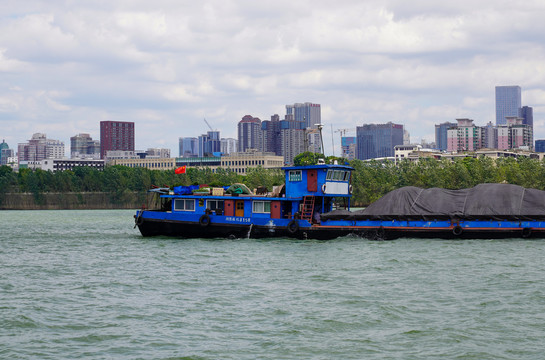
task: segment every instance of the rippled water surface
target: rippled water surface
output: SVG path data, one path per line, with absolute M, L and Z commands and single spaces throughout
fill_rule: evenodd
M 0 359 L 420 359 L 544 359 L 545 340 L 545 240 L 471 240 L 461 241 L 402 239 L 386 242 L 348 238 L 326 241 L 277 239 L 253 240 L 143 238 L 133 226 L 132 211 L 2 211 L 0 215 Z

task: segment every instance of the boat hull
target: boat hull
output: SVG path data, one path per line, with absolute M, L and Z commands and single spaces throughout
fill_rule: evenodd
M 145 216 L 149 212 L 144 211 L 142 215 L 136 217 L 136 224 L 143 236 L 163 236 L 185 238 L 271 238 L 279 237 L 288 238 L 328 240 L 346 236 L 354 236 L 374 240 L 391 240 L 401 238 L 475 239 L 541 238 L 545 238 L 545 223 L 539 222 L 474 222 L 468 221 L 462 224 L 438 221 L 392 223 L 388 221 L 362 221 L 345 223 L 313 225 L 304 220 L 269 222 L 226 223 L 223 218 L 202 222 L 194 220 L 185 221 L 157 216 Z

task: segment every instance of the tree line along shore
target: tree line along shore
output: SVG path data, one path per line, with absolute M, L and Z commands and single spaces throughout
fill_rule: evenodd
M 284 184 L 284 172 L 280 169 L 264 169 L 260 167 L 248 169 L 247 175 L 241 175 L 227 169 L 218 169 L 214 172 L 209 168 L 201 169 L 189 168 L 185 174 L 176 174 L 172 171 L 153 170 L 120 166 L 110 166 L 101 171 L 85 167 L 76 168 L 72 171 L 54 172 L 39 170 L 21 169 L 17 173 L 7 166 L 1 166 L 0 171 L 0 209 L 110 209 L 137 208 L 146 202 L 146 192 L 154 186 L 161 187 L 171 187 L 181 185 L 206 184 L 213 187 L 228 186 L 234 183 L 243 183 L 251 189 L 264 186 L 271 190 L 273 186 Z M 415 186 L 425 188 L 436 187 L 450 189 L 469 188 L 482 183 L 508 183 L 536 189 L 545 190 L 545 162 L 525 157 L 492 159 L 487 157 L 467 158 L 452 160 L 421 159 L 417 162 L 402 161 L 397 164 L 386 162 L 336 159 L 340 163 L 347 163 L 355 169 L 352 177 L 353 193 L 352 206 L 366 206 L 391 191 L 404 186 Z M 303 153 L 294 159 L 297 165 L 304 165 L 313 163 L 316 156 Z M 330 156 L 327 161 L 334 160 Z

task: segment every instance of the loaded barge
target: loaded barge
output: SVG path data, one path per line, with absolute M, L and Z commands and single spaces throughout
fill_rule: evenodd
M 207 189 L 188 193 L 186 189 L 157 189 L 153 192 L 161 198 L 158 209 L 139 209 L 135 216 L 135 224 L 143 236 L 165 236 L 185 238 L 256 238 L 283 237 L 326 240 L 349 235 L 372 239 L 394 239 L 402 237 L 455 239 L 533 238 L 545 238 L 545 191 L 523 188 L 519 186 L 506 184 L 482 184 L 470 189 L 453 190 L 406 187 L 392 191 L 365 209 L 357 211 L 350 211 L 352 166 L 321 164 L 312 166 L 285 167 L 285 185 L 276 191 L 240 191 L 241 187 Z

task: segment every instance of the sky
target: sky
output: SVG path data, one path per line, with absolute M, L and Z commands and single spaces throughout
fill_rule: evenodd
M 64 141 L 68 154 L 71 136 L 87 132 L 95 139 L 100 139 L 99 122 L 106 120 L 135 122 L 136 149 L 171 148 L 171 156 L 178 156 L 178 137 L 197 137 L 209 130 L 204 118 L 224 137 L 237 137 L 237 123 L 247 114 L 267 120 L 274 114 L 285 115 L 285 105 L 308 102 L 321 104 L 325 153 L 340 155 L 340 129 L 350 129 L 345 135 L 355 135 L 355 128 L 363 124 L 392 122 L 404 125 L 411 135 L 411 142 L 434 141 L 434 125 L 459 118 L 471 118 L 478 127 L 495 120 L 495 85 L 519 85 L 522 89 L 522 104 L 534 107 L 534 139 L 545 137 L 545 0 L 459 0 L 455 1 L 419 0 L 273 0 L 203 0 L 199 1 L 173 0 L 60 0 L 34 1 L 4 0 L 0 12 L 0 136 L 14 149 L 37 133 L 45 133 L 48 138 Z

